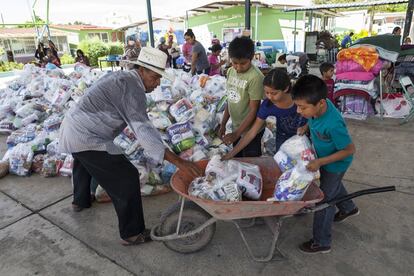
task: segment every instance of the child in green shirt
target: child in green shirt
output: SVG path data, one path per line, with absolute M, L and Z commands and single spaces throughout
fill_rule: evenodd
M 255 121 L 257 112 L 264 95 L 263 81 L 264 77 L 260 70 L 251 63 L 254 56 L 254 43 L 249 37 L 237 37 L 230 43 L 228 51 L 233 66 L 227 71 L 227 82 L 226 86 L 228 99 L 227 104 L 219 131 L 219 135 L 227 145 L 233 144 L 234 147 L 243 135 L 249 130 Z M 264 131 L 263 127 L 253 140 L 242 150 L 234 157 L 255 157 L 261 155 L 261 140 Z M 232 133 L 225 135 L 225 127 L 230 117 L 232 121 Z

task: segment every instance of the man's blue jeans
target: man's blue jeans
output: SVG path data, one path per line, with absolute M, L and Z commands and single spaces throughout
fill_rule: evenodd
M 313 231 L 313 237 L 314 243 L 318 244 L 321 246 L 331 246 L 331 233 L 333 220 L 336 212 L 335 206 L 332 206 L 317 212 L 314 214 Z M 346 172 L 338 173 L 332 173 L 325 170 L 322 167 L 320 170 L 321 177 L 320 178 L 320 187 L 323 192 L 325 196 L 323 202 L 326 202 L 335 199 L 339 198 L 348 194 L 342 182 L 342 179 L 345 173 Z M 347 200 L 336 205 L 341 212 L 348 213 L 356 208 L 356 207 L 352 200 Z

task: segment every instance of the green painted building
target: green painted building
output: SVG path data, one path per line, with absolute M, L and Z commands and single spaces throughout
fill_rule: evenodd
M 272 6 L 261 4 L 251 6 L 251 38 L 256 41 L 260 41 L 263 46 L 270 46 L 277 51 L 294 51 L 294 41 L 296 41 L 296 51 L 303 51 L 305 22 L 305 12 L 296 12 L 296 23 L 295 22 L 295 12 L 284 12 L 282 7 Z M 240 4 L 231 6 L 212 9 L 209 5 L 195 9 L 189 12 L 195 12 L 195 14 L 188 17 L 188 27 L 193 29 L 196 36 L 204 45 L 208 44 L 212 36 L 215 35 L 223 42 L 229 43 L 236 36 L 241 34 L 245 24 L 245 6 Z M 296 38 L 294 32 L 296 26 Z
M 70 46 L 71 51 L 77 48 L 79 42 L 88 39 L 97 38 L 105 43 L 109 42 L 122 41 L 124 40 L 124 32 L 118 31 L 113 30 L 112 28 L 96 26 L 92 25 L 50 25 L 50 30 L 58 30 L 65 33 L 67 35 L 67 39 Z

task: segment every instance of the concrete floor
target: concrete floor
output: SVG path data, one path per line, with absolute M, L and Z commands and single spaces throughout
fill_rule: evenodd
M 361 211 L 361 215 L 333 227 L 333 249 L 330 254 L 312 256 L 304 255 L 297 250 L 297 245 L 311 237 L 312 215 L 286 219 L 282 228 L 279 246 L 287 257 L 285 261 L 272 261 L 266 264 L 256 263 L 250 259 L 238 233 L 232 224 L 219 221 L 214 238 L 204 251 L 193 254 L 183 255 L 170 251 L 162 243 L 154 242 L 140 246 L 126 248 L 119 244 L 116 215 L 111 204 L 94 204 L 92 208 L 79 213 L 73 213 L 70 208 L 71 198 L 71 184 L 69 178 L 43 178 L 37 175 L 26 177 L 8 176 L 0 180 L 0 275 L 179 275 L 272 275 L 276 273 L 280 275 L 411 275 L 414 270 L 414 207 L 414 167 L 413 122 L 399 127 L 397 120 L 381 120 L 374 118 L 367 121 L 347 121 L 357 149 L 355 160 L 345 178 L 346 187 L 350 191 L 396 184 L 398 192 L 365 196 L 355 200 Z M 164 211 L 178 199 L 174 192 L 165 195 L 143 198 L 147 227 L 155 225 Z M 257 226 L 247 232 L 254 248 L 262 252 L 270 244 L 270 235 L 265 226 Z M 0 143 L 3 152 L 5 138 L 1 136 Z

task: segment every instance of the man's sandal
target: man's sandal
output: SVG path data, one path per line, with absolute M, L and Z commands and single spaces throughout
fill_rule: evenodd
M 145 229 L 143 232 L 138 235 L 137 236 L 134 241 L 127 240 L 123 240 L 121 244 L 124 246 L 130 246 L 139 245 L 153 240 L 151 239 L 150 234 L 151 229 Z

